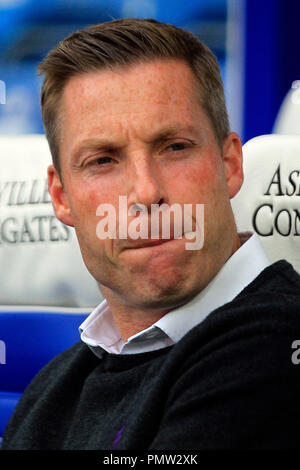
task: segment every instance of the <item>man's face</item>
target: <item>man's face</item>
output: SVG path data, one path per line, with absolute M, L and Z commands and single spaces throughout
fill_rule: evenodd
M 102 287 L 106 296 L 111 296 L 119 305 L 144 309 L 173 308 L 185 302 L 205 287 L 236 248 L 237 240 L 229 199 L 238 191 L 242 181 L 240 140 L 233 133 L 224 141 L 223 158 L 217 144 L 210 121 L 199 104 L 194 76 L 187 64 L 174 60 L 158 60 L 112 71 L 104 70 L 74 76 L 66 85 L 62 99 L 62 124 L 60 138 L 60 160 L 64 186 L 53 168 L 49 169 L 49 186 L 57 216 L 67 225 L 74 225 L 86 266 Z M 146 245 L 149 240 L 111 239 L 100 240 L 95 233 L 99 217 L 96 213 L 99 204 L 108 203 L 115 207 L 118 221 L 119 196 L 126 196 L 128 207 L 134 204 L 143 204 L 150 210 L 151 204 L 192 204 L 204 204 L 204 247 L 200 250 L 186 250 L 186 239 L 172 239 L 156 245 Z

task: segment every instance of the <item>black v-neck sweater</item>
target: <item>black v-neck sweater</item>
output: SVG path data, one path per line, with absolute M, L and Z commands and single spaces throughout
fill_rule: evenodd
M 272 449 L 297 448 L 300 444 L 300 367 L 297 363 L 297 352 L 291 344 L 300 337 L 300 277 L 286 261 L 279 261 L 266 269 L 232 301 L 211 313 L 203 322 L 192 329 L 176 345 L 156 351 L 131 355 L 115 355 L 104 352 L 101 360 L 81 341 L 54 359 L 38 373 L 21 398 L 5 432 L 2 449 L 90 449 L 179 450 L 267 448 Z

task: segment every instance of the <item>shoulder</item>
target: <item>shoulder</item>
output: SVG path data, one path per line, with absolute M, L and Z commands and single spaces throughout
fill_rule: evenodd
M 98 359 L 91 351 L 87 345 L 80 341 L 55 357 L 38 372 L 26 389 L 26 393 L 39 389 L 39 384 L 45 390 L 48 386 L 52 388 L 66 380 L 69 377 L 75 378 L 86 374 L 97 365 Z
M 285 295 L 296 296 L 300 296 L 300 276 L 294 269 L 292 265 L 285 260 L 281 260 L 272 264 L 262 271 L 253 282 L 248 285 L 237 297 L 237 299 L 246 295 L 261 294 L 264 296 L 277 292 L 280 296 Z
M 222 363 L 225 357 L 227 361 L 228 370 L 237 366 L 243 368 L 246 363 L 252 363 L 255 368 L 265 372 L 273 366 L 280 368 L 284 362 L 285 370 L 291 370 L 292 345 L 295 340 L 300 339 L 300 277 L 287 261 L 279 261 L 266 269 L 233 300 L 212 312 L 206 319 L 191 330 L 176 344 L 170 355 L 176 357 L 175 362 L 180 361 L 186 370 L 190 366 L 196 365 L 201 368 L 205 363 Z
M 42 409 L 51 400 L 59 404 L 66 391 L 71 392 L 78 383 L 82 383 L 91 370 L 95 368 L 97 364 L 97 358 L 84 343 L 78 342 L 71 347 L 55 357 L 37 373 L 25 390 L 20 399 L 7 425 L 4 436 L 3 447 L 5 448 L 6 442 L 14 435 L 17 430 L 21 428 L 26 419 L 30 417 L 32 411 Z
M 207 328 L 214 327 L 218 327 L 225 330 L 241 329 L 242 328 L 250 331 L 257 329 L 261 331 L 264 329 L 275 332 L 279 328 L 280 332 L 293 331 L 300 328 L 300 276 L 287 261 L 281 260 L 271 265 L 260 273 L 254 281 L 252 282 L 230 302 L 222 306 L 213 312 L 203 324 Z

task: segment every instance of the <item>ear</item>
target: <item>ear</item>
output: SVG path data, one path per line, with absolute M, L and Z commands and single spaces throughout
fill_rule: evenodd
M 224 141 L 223 146 L 223 157 L 224 167 L 227 183 L 228 190 L 230 199 L 234 197 L 238 192 L 242 185 L 244 176 L 243 175 L 242 160 L 243 162 L 242 153 L 242 145 L 239 136 L 233 132 L 228 135 Z
M 59 220 L 65 224 L 70 226 L 74 226 L 69 205 L 67 195 L 65 192 L 60 176 L 58 172 L 54 166 L 50 165 L 48 168 L 48 186 L 49 190 L 52 200 L 53 207 L 56 215 Z

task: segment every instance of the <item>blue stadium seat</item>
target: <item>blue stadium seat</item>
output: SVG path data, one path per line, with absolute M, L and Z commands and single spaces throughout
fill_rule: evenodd
M 0 438 L 3 434 L 4 428 L 20 397 L 24 390 L 36 373 L 56 355 L 70 347 L 81 338 L 77 328 L 87 318 L 87 313 L 78 313 L 78 309 L 50 308 L 45 307 L 29 309 L 21 308 L 17 312 L 15 307 L 9 308 L 1 307 L 0 312 L 0 338 L 1 342 L 0 363 Z

